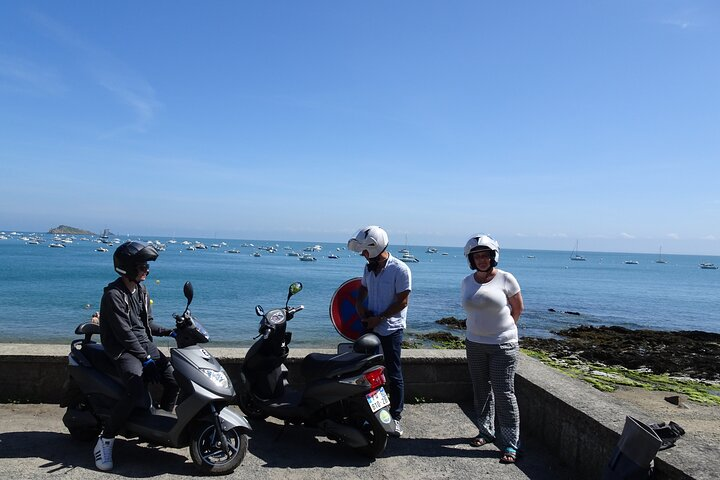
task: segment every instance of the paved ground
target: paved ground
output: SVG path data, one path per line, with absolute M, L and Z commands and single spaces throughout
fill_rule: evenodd
M 491 445 L 479 449 L 468 446 L 467 441 L 476 431 L 468 417 L 470 405 L 436 404 L 407 405 L 404 417 L 405 436 L 400 439 L 390 439 L 385 454 L 375 461 L 371 461 L 306 429 L 291 426 L 284 429 L 279 423 L 254 423 L 247 456 L 242 464 L 229 478 L 278 479 L 381 479 L 406 480 L 451 478 L 456 479 L 475 479 L 479 477 L 512 479 L 557 480 L 573 477 L 531 438 L 523 438 L 523 453 L 517 465 L 501 465 L 497 448 Z M 108 476 L 95 469 L 92 457 L 92 444 L 72 441 L 61 422 L 62 410 L 56 405 L 28 405 L 0 404 L 0 474 L 3 478 L 24 479 L 54 478 L 91 480 Z M 195 476 L 195 471 L 186 449 L 153 448 L 135 441 L 120 439 L 116 442 L 113 474 L 121 477 L 174 479 Z

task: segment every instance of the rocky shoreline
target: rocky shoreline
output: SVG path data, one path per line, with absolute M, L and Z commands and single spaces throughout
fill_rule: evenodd
M 581 326 L 553 332 L 562 338 L 557 339 L 541 338 L 521 338 L 521 348 L 544 352 L 554 358 L 576 358 L 589 362 L 612 366 L 618 366 L 634 370 L 643 370 L 658 374 L 712 381 L 720 381 L 720 334 L 698 331 L 673 331 L 635 330 L 614 326 Z
M 698 331 L 679 331 L 633 330 L 616 326 L 589 326 L 585 325 L 553 332 L 558 338 L 521 337 L 520 346 L 528 354 L 570 375 L 583 380 L 604 391 L 614 391 L 619 387 L 639 387 L 646 390 L 674 392 L 701 403 L 720 405 L 720 334 Z M 405 346 L 409 348 L 419 348 L 429 343 L 436 348 L 464 348 L 464 338 L 453 334 L 451 330 L 465 330 L 465 320 L 449 317 L 436 321 L 448 330 L 421 335 L 411 336 Z

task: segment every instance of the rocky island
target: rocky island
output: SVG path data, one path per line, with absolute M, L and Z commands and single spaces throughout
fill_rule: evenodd
M 58 227 L 49 229 L 48 234 L 61 234 L 82 235 L 97 235 L 90 231 L 77 228 L 65 225 L 59 225 Z

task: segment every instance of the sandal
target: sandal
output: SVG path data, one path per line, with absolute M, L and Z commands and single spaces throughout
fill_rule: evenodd
M 517 457 L 517 450 L 510 447 L 504 449 L 500 458 L 500 463 L 505 464 L 512 464 L 516 463 Z
M 487 444 L 492 443 L 492 441 L 485 438 L 486 437 L 479 436 L 470 440 L 469 444 L 474 447 L 481 447 Z

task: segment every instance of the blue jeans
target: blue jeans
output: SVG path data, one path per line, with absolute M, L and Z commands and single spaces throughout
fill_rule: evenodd
M 120 398 L 104 426 L 103 434 L 104 438 L 111 438 L 120 433 L 135 407 L 147 405 L 148 393 L 143 376 L 143 369 L 142 362 L 134 356 L 125 352 L 114 362 L 126 389 L 124 398 Z M 169 360 L 154 344 L 144 346 L 155 360 L 160 372 L 160 382 L 163 386 L 163 394 L 160 404 L 161 408 L 170 411 L 174 408 L 179 389 L 173 374 L 174 371 Z
M 400 420 L 404 405 L 404 383 L 401 364 L 401 348 L 403 337 L 403 329 L 399 329 L 386 336 L 377 335 L 380 340 L 383 351 L 385 366 L 385 374 L 388 382 L 385 386 L 390 400 L 390 413 L 393 419 Z

